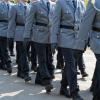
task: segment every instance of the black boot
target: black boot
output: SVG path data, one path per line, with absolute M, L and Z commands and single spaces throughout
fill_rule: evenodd
M 0 68 L 2 70 L 7 70 L 7 69 L 6 65 L 1 65 Z
M 60 95 L 63 95 L 68 98 L 71 98 L 70 92 L 68 88 L 66 87 L 61 86 L 60 93 Z
M 95 97 L 94 95 L 92 100 L 100 100 L 100 98 L 96 96 Z
M 18 70 L 17 77 L 24 79 L 24 73 L 19 71 Z
M 83 98 L 77 93 L 73 94 L 72 95 L 72 100 L 83 100 Z
M 7 71 L 10 75 L 12 73 L 12 69 L 11 62 L 8 62 L 7 65 Z
M 50 93 L 53 88 L 53 85 L 52 84 L 49 84 L 45 85 L 45 87 L 46 93 Z
M 46 93 L 50 93 L 53 88 L 53 84 L 52 86 L 51 81 L 52 80 L 47 79 L 43 80 L 46 92 Z
M 12 67 L 8 67 L 7 70 L 7 71 L 10 75 L 12 72 Z
M 87 75 L 86 71 L 82 71 L 81 73 L 82 77 L 88 77 L 88 73 Z
M 26 83 L 31 83 L 31 78 L 27 72 L 24 76 L 24 79 Z
M 93 85 L 91 85 L 90 90 L 90 92 L 93 92 L 93 87 L 94 89 Z
M 32 66 L 31 69 L 32 70 L 35 72 L 37 72 L 37 66 Z

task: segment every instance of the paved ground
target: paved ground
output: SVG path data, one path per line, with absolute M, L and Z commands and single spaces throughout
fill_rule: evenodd
M 33 82 L 33 84 L 31 85 L 25 84 L 23 80 L 16 77 L 16 67 L 15 65 L 13 69 L 13 73 L 10 77 L 5 71 L 0 71 L 0 100 L 47 100 L 45 99 L 50 100 L 71 100 L 59 95 L 60 84 L 61 76 L 60 71 L 58 70 L 55 71 L 56 79 L 53 81 L 54 89 L 51 94 L 45 94 L 45 91 L 43 87 L 39 86 L 34 84 L 34 80 L 36 73 L 32 72 L 31 74 Z M 81 95 L 84 99 L 85 100 L 92 100 L 92 95 L 89 91 L 89 88 L 90 86 L 93 73 L 95 64 L 95 59 L 93 53 L 89 50 L 87 50 L 87 51 L 84 55 L 86 66 L 87 66 L 86 70 L 89 74 L 89 77 L 85 79 L 82 79 L 81 76 L 78 76 L 78 80 L 80 87 L 80 91 L 81 89 L 80 93 Z M 14 59 L 16 58 L 12 58 L 13 62 L 15 61 Z M 56 62 L 57 61 L 53 62 L 56 63 Z

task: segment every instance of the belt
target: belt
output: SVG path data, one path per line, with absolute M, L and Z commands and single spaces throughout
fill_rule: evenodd
M 47 24 L 38 22 L 36 22 L 36 25 L 43 26 L 47 27 Z
M 70 29 L 74 30 L 74 26 L 70 26 L 64 25 L 60 25 L 60 28 L 69 29 Z
M 4 22 L 8 23 L 8 20 L 0 20 L 0 22 Z
M 25 26 L 25 24 L 20 23 L 16 23 L 17 26 Z
M 100 28 L 94 27 L 93 26 L 92 30 L 98 32 L 100 32 Z

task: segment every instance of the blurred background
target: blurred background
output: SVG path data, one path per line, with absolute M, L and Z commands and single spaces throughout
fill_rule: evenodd
M 17 0 L 11 0 L 12 2 L 17 3 Z M 85 0 L 86 6 L 88 4 L 88 0 Z

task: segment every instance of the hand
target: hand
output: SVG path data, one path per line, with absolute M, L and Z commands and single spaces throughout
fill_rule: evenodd
M 54 44 L 51 44 L 51 50 L 54 55 L 55 52 L 56 47 L 57 49 L 57 44 L 56 43 L 52 43 Z

